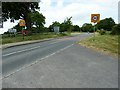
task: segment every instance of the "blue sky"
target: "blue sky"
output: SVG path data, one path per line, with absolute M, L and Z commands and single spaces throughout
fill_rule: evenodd
M 115 21 L 117 24 L 118 22 L 118 4 L 119 0 L 41 0 L 40 4 L 39 2 L 40 9 L 40 13 L 42 13 L 46 18 L 46 22 L 45 26 L 47 26 L 47 27 L 53 23 L 51 22 L 57 21 L 61 23 L 62 22 L 68 17 L 71 17 L 72 15 L 72 21 L 74 25 L 78 25 L 81 26 L 85 23 L 92 23 L 90 22 L 91 14 L 97 13 L 101 14 L 101 19 L 112 17 Z M 10 23 L 9 19 L 8 21 L 4 23 L 4 28 L 2 29 L 0 29 L 0 33 L 2 33 L 6 31 L 10 28 L 11 28 L 16 25 L 19 21 L 15 21 L 15 23 Z

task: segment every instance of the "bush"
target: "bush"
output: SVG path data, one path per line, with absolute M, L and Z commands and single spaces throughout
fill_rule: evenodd
M 106 34 L 106 30 L 103 30 L 103 29 L 99 31 L 100 35 L 105 35 Z
M 100 31 L 101 30 L 97 30 L 95 31 L 99 33 Z
M 120 24 L 116 24 L 118 25 L 113 26 L 111 33 L 113 35 L 120 35 Z

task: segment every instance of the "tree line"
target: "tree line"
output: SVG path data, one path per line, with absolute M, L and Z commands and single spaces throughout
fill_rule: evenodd
M 106 18 L 102 20 L 98 23 L 95 26 L 95 27 L 90 23 L 84 23 L 81 27 L 78 25 L 73 25 L 72 21 L 72 17 L 68 17 L 61 23 L 57 21 L 54 21 L 49 27 L 45 27 L 44 25 L 45 23 L 45 19 L 46 19 L 44 15 L 41 13 L 40 12 L 39 2 L 2 2 L 2 10 L 3 14 L 2 12 L 3 21 L 7 21 L 7 19 L 11 19 L 11 22 L 14 22 L 14 20 L 24 19 L 26 22 L 26 27 L 29 32 L 34 33 L 49 32 L 53 32 L 53 27 L 55 26 L 59 26 L 60 28 L 60 32 L 92 32 L 99 30 L 100 32 L 111 31 L 111 34 L 120 34 L 120 24 L 116 24 L 114 20 L 110 17 L 111 18 Z M 17 29 L 18 32 L 21 32 L 21 28 L 18 23 L 14 28 Z

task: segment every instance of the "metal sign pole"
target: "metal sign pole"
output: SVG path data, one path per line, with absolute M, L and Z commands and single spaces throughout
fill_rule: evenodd
M 100 21 L 100 14 L 91 14 L 91 22 L 93 22 L 94 24 L 94 41 L 95 39 L 95 32 L 96 26 L 95 28 L 95 23 L 97 23 Z
M 24 41 L 24 37 L 25 33 L 23 29 L 24 29 L 25 24 L 25 20 L 20 20 L 19 25 L 20 26 L 22 27 L 22 31 L 23 39 Z
M 24 32 L 23 27 L 22 25 L 22 29 L 23 41 L 24 39 Z
M 94 41 L 95 39 L 95 22 L 94 24 Z
M 24 41 L 24 33 L 23 28 L 22 26 L 22 31 L 23 39 Z

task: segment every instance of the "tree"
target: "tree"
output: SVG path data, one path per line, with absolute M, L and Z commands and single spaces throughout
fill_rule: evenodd
M 80 31 L 80 27 L 78 25 L 74 25 L 73 28 L 72 32 L 73 31 L 81 32 Z
M 71 19 L 73 18 L 71 16 L 70 18 L 67 18 L 64 20 L 65 21 L 60 24 L 60 32 L 65 32 L 66 31 L 71 32 L 73 27 Z
M 65 32 L 66 31 L 71 32 L 73 25 L 72 24 L 72 20 L 71 22 L 72 17 L 68 18 L 67 18 L 63 21 L 65 22 L 60 23 L 56 21 L 52 23 L 53 24 L 49 26 L 50 31 L 52 31 L 53 27 L 55 26 L 59 26 L 60 28 L 60 32 Z
M 100 29 L 102 29 L 110 31 L 112 30 L 112 28 L 115 24 L 114 20 L 111 18 L 106 18 L 102 20 L 97 24 L 97 28 Z
M 45 20 L 45 16 L 43 16 L 43 14 L 36 11 L 32 12 L 34 13 L 29 13 L 29 17 L 31 18 L 32 25 L 35 25 L 38 30 L 42 30 L 44 28 Z
M 81 28 L 83 32 L 93 32 L 94 30 L 94 26 L 93 28 L 92 24 L 86 23 L 84 24 L 83 25 Z
M 56 21 L 52 23 L 52 26 L 60 26 L 60 23 Z
M 43 31 L 44 26 L 45 22 L 45 17 L 40 13 L 36 11 L 33 13 L 29 13 L 29 18 L 30 16 L 31 22 L 32 24 L 30 25 L 35 25 L 37 27 L 32 27 L 32 31 L 37 32 Z M 14 28 L 17 29 L 18 32 L 22 31 L 21 30 L 21 28 L 18 23 Z
M 65 29 L 65 25 L 66 24 L 62 23 L 60 25 L 60 32 L 65 32 L 66 30 Z
M 6 20 L 10 18 L 11 19 L 15 18 L 13 19 L 15 20 L 22 19 L 22 18 L 26 21 L 26 25 L 29 31 L 31 28 L 31 20 L 28 14 L 36 10 L 36 9 L 40 9 L 39 5 L 38 7 L 39 3 L 37 2 L 3 2 L 2 5 L 2 10 L 3 14 L 2 14 L 4 21 L 8 21 Z
M 51 23 L 53 24 L 49 26 L 49 29 L 52 33 L 54 26 L 59 26 L 59 28 L 61 24 L 58 22 L 56 21 Z
M 13 28 L 17 30 L 17 32 L 21 32 L 22 29 L 19 25 L 18 23 L 17 25 L 13 27 Z
M 48 28 L 50 32 L 53 32 L 53 26 L 51 24 Z
M 71 22 L 72 17 L 69 17 L 71 18 L 66 18 L 68 19 L 64 20 L 64 29 L 69 32 L 71 32 L 72 28 L 73 24 L 72 26 L 72 20 Z
M 120 24 L 116 24 L 118 25 L 113 26 L 111 33 L 113 35 L 120 35 Z

